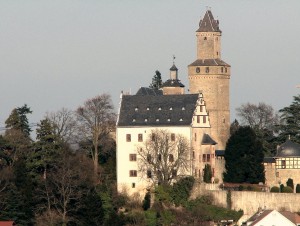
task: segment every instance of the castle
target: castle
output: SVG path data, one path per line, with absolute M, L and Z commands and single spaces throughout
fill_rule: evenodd
M 180 175 L 191 175 L 200 180 L 203 178 L 203 170 L 206 164 L 211 165 L 213 180 L 222 180 L 222 175 L 224 168 L 224 161 L 222 158 L 227 140 L 229 138 L 230 122 L 229 92 L 230 66 L 221 59 L 221 37 L 222 33 L 219 27 L 219 21 L 214 19 L 211 11 L 207 10 L 204 16 L 200 21 L 198 30 L 196 31 L 197 43 L 197 59 L 188 66 L 189 90 L 190 93 L 185 94 L 184 86 L 180 81 L 178 77 L 178 70 L 174 63 L 170 70 L 170 78 L 166 82 L 162 84 L 161 89 L 157 90 L 143 87 L 139 89 L 135 95 L 121 95 L 121 101 L 118 115 L 116 135 L 117 149 L 117 185 L 119 193 L 125 190 L 130 194 L 136 193 L 144 193 L 147 188 L 151 185 L 151 172 L 145 173 L 139 170 L 138 161 L 139 155 L 137 150 L 142 150 L 145 141 L 151 137 L 154 130 L 166 130 L 170 135 L 170 139 L 175 142 L 178 136 L 183 136 L 189 141 L 190 149 L 187 161 L 188 165 L 187 170 L 175 172 Z

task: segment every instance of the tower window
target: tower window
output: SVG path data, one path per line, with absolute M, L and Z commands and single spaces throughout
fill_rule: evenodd
M 206 123 L 206 116 L 203 116 L 203 123 Z
M 227 73 L 227 68 L 225 68 L 225 73 Z
M 204 37 L 204 40 L 207 40 L 207 37 Z
M 221 68 L 221 73 L 225 72 L 224 71 L 224 68 L 222 66 Z
M 209 67 L 206 67 L 206 73 L 209 73 Z
M 127 142 L 131 142 L 131 134 L 126 134 L 126 140 Z
M 129 160 L 132 161 L 137 161 L 136 154 L 130 154 L 129 156 Z
M 130 170 L 129 172 L 129 176 L 132 177 L 137 177 L 137 171 L 135 170 Z
M 196 69 L 196 73 L 200 73 L 200 67 L 197 67 Z

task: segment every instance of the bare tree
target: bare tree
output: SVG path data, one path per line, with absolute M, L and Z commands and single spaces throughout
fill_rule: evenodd
M 170 184 L 176 180 L 178 176 L 183 175 L 188 172 L 190 164 L 190 153 L 191 149 L 188 141 L 183 135 L 177 134 L 172 134 L 167 130 L 153 130 L 152 133 L 142 146 L 137 148 L 138 158 L 138 166 L 139 170 L 145 178 L 150 178 L 156 184 Z
M 254 129 L 262 130 L 264 129 L 273 130 L 274 126 L 274 125 L 278 123 L 278 116 L 274 111 L 273 107 L 270 105 L 263 103 L 259 103 L 258 105 L 249 103 L 245 103 L 247 104 L 242 104 L 240 107 L 236 108 L 237 114 L 240 118 L 242 123 L 242 125 L 248 125 Z
M 72 142 L 76 128 L 76 121 L 74 116 L 74 112 L 68 109 L 64 108 L 62 108 L 62 109 L 56 112 L 47 112 L 46 117 L 47 118 L 49 119 L 53 126 L 55 134 L 57 135 L 66 142 Z
M 103 94 L 87 100 L 84 105 L 79 107 L 76 112 L 78 120 L 80 124 L 79 128 L 82 136 L 91 141 L 93 145 L 93 150 L 91 150 L 91 153 L 94 164 L 94 172 L 98 175 L 98 166 L 99 150 L 99 146 L 103 140 L 107 138 L 107 137 L 115 128 L 115 123 L 116 117 L 110 95 L 108 94 Z
M 76 210 L 80 207 L 76 203 L 80 202 L 81 198 L 85 196 L 94 183 L 93 168 L 90 159 L 81 153 L 74 154 L 64 150 L 56 166 L 51 169 L 44 181 L 42 188 L 39 192 L 40 196 L 47 200 L 41 207 L 40 205 L 40 215 L 37 216 L 37 219 L 42 219 L 48 225 L 54 225 L 58 220 L 65 226 L 69 220 L 69 213 Z

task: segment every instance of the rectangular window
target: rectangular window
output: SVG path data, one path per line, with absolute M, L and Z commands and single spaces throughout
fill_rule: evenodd
M 155 134 L 152 134 L 151 139 L 152 137 L 152 141 L 155 141 Z
M 137 171 L 135 170 L 130 170 L 129 172 L 129 176 L 132 177 L 137 177 Z
M 203 123 L 206 123 L 206 116 L 203 116 Z
M 206 67 L 206 73 L 209 73 L 209 67 Z
M 203 112 L 203 106 L 201 104 L 200 108 L 200 112 Z
M 286 168 L 286 161 L 285 160 L 281 160 L 281 168 L 284 168 L 282 169 Z
M 279 172 L 276 172 L 276 177 L 279 177 Z
M 126 134 L 126 140 L 127 142 L 131 142 L 131 134 Z
M 193 150 L 192 154 L 192 158 L 195 159 L 195 152 Z
M 152 178 L 152 175 L 151 170 L 147 170 L 147 178 Z
M 173 132 L 171 135 L 171 141 L 175 141 L 175 134 Z
M 135 183 L 132 183 L 132 188 L 135 188 Z
M 138 142 L 143 142 L 143 134 L 138 134 Z
M 203 154 L 202 158 L 203 162 L 206 162 L 206 154 Z
M 130 154 L 129 156 L 129 160 L 132 161 L 136 161 L 137 159 L 136 158 L 136 154 Z
M 197 123 L 200 123 L 200 116 L 197 116 Z
M 162 157 L 161 154 L 158 154 L 158 161 L 161 161 Z
M 169 162 L 174 162 L 174 158 L 173 154 L 169 154 Z
M 197 141 L 197 134 L 195 132 L 194 137 L 195 141 Z
M 210 162 L 210 154 L 207 154 L 207 162 Z
M 150 163 L 151 163 L 151 155 L 149 154 L 147 154 L 147 162 Z

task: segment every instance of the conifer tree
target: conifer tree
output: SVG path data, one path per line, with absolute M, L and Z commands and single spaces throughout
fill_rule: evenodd
M 250 183 L 254 183 L 265 182 L 265 179 L 263 161 L 264 156 L 263 153 L 263 149 L 261 141 L 258 139 L 254 131 L 248 126 L 244 127 L 240 127 L 230 138 L 227 143 L 225 151 L 225 167 L 226 171 L 224 174 L 224 181 L 228 182 L 239 183 L 247 182 Z
M 161 74 L 157 69 L 155 72 L 155 75 L 153 77 L 152 82 L 149 87 L 153 89 L 157 90 L 161 87 L 162 83 Z
M 279 110 L 280 116 L 280 124 L 278 127 L 279 131 L 279 135 L 277 139 L 279 143 L 282 143 L 286 141 L 289 136 L 291 140 L 300 144 L 300 93 L 298 96 L 294 96 L 294 101 L 287 107 L 282 108 L 284 109 Z

